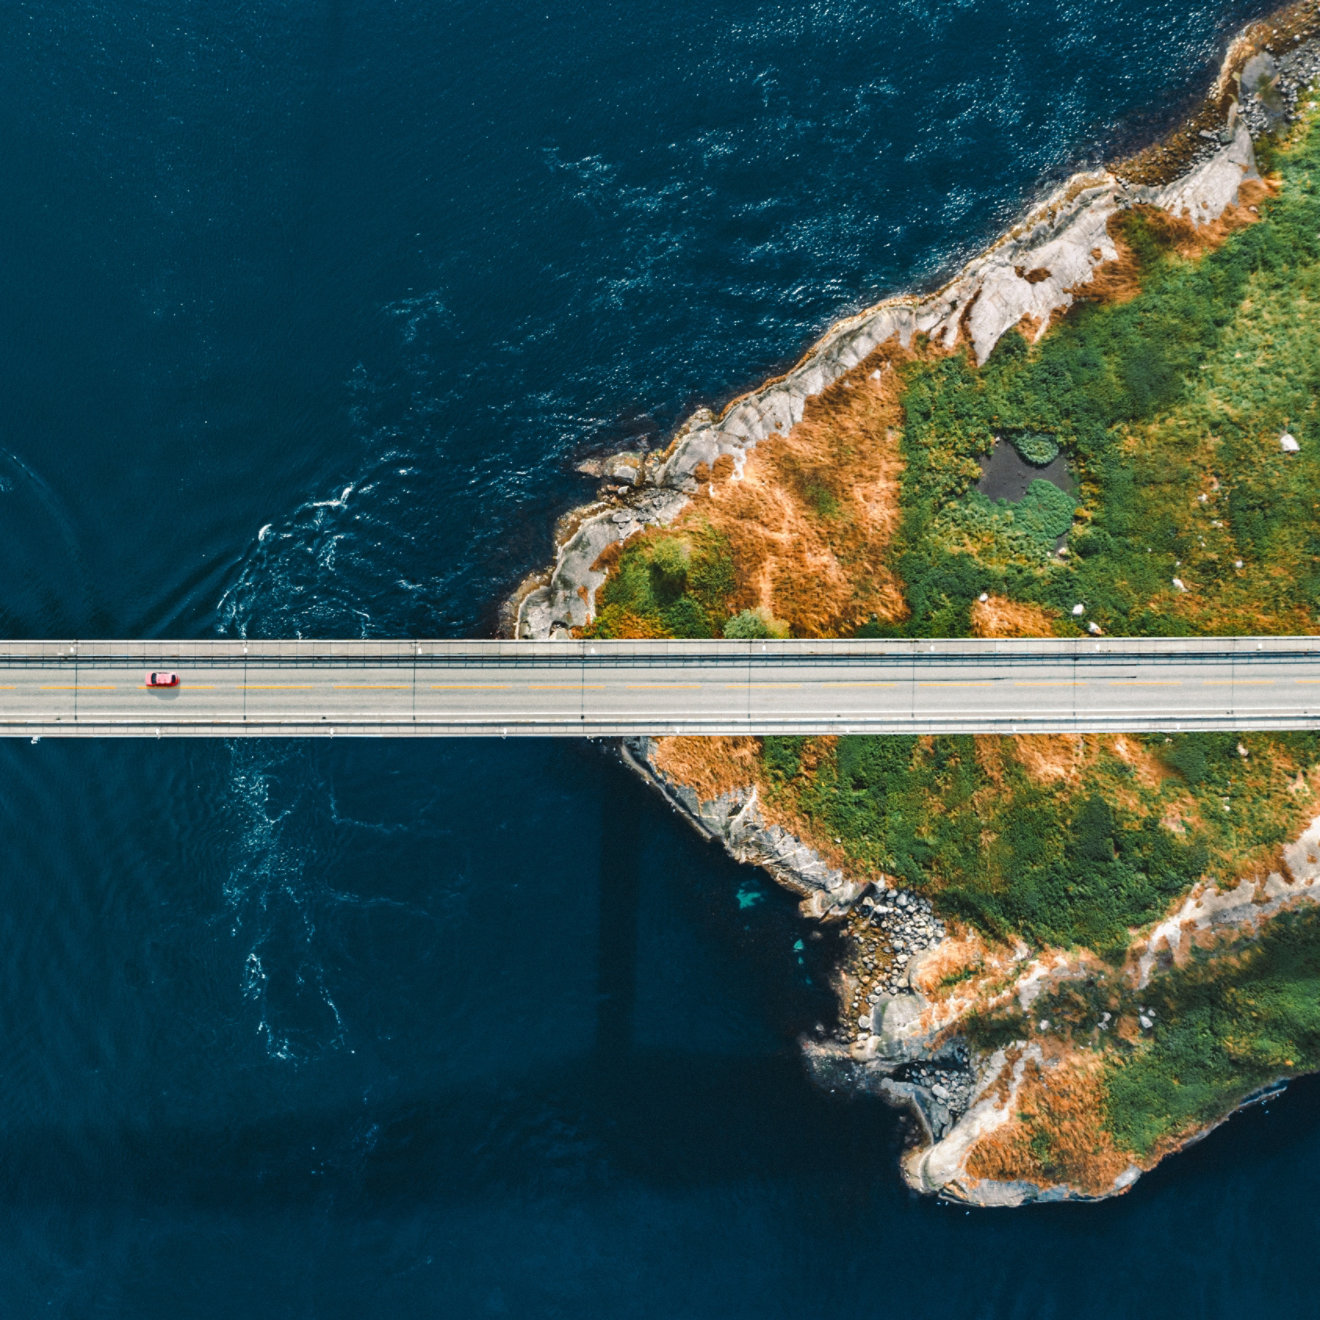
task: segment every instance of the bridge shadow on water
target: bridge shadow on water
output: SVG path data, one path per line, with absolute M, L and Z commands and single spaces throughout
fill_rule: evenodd
M 899 1126 L 879 1103 L 846 1101 L 823 1093 L 806 1078 L 794 1036 L 829 1008 L 824 983 L 792 982 L 789 948 L 796 933 L 808 934 L 791 897 L 771 889 L 756 869 L 738 865 L 688 831 L 674 832 L 668 809 L 652 790 L 584 746 L 602 786 L 594 951 L 589 930 L 574 957 L 595 957 L 597 986 L 594 1038 L 588 1050 L 537 1068 L 445 1085 L 442 1060 L 395 1096 L 361 1102 L 361 1086 L 329 1086 L 324 1094 L 345 1097 L 310 1107 L 305 1097 L 280 1112 L 278 1098 L 201 1103 L 205 1118 L 175 1121 L 144 1115 L 140 1127 L 109 1115 L 101 1126 L 0 1126 L 0 1201 L 18 1207 L 43 1203 L 189 1205 L 216 1209 L 333 1200 L 338 1205 L 370 1206 L 607 1188 L 621 1178 L 671 1188 L 771 1177 L 817 1176 L 860 1189 L 891 1177 Z M 742 995 L 772 1027 L 751 1039 L 739 1028 L 730 1047 L 684 1047 L 681 1022 L 673 1046 L 638 1043 L 639 948 L 644 944 L 653 975 L 657 950 L 644 904 L 654 903 L 657 873 L 685 931 L 709 940 Z M 741 912 L 734 892 L 755 882 L 766 890 L 754 912 Z M 648 985 L 647 1021 L 654 1030 L 657 995 Z M 823 966 L 830 950 L 823 940 L 812 947 Z M 764 956 L 767 931 L 773 934 L 775 958 Z

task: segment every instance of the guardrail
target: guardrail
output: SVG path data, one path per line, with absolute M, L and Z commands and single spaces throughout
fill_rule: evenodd
M 1210 662 L 1249 658 L 1255 664 L 1320 659 L 1320 637 L 1247 637 L 1175 638 L 786 640 L 745 641 L 649 640 L 525 642 L 407 639 L 325 640 L 279 639 L 266 641 L 250 640 L 123 641 L 117 640 L 17 641 L 0 643 L 0 668 L 65 667 L 86 664 L 114 667 L 170 667 L 194 664 L 229 668 L 255 663 L 272 667 L 487 667 L 492 666 L 577 668 L 603 665 L 630 666 L 868 665 L 1050 663 Z

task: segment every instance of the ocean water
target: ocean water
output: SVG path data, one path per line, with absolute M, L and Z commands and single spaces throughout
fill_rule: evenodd
M 391 0 L 11 0 L 0 17 L 0 627 L 8 635 L 482 635 L 511 585 L 546 557 L 554 518 L 590 491 L 573 464 L 604 447 L 658 442 L 694 403 L 725 399 L 791 359 L 836 316 L 950 269 L 1052 181 L 1174 120 L 1253 5 L 1167 0 L 905 0 L 871 3 L 468 4 Z M 791 900 L 697 839 L 598 747 L 570 743 L 62 744 L 0 744 L 0 1313 L 6 1317 L 805 1316 L 1053 1317 L 1302 1315 L 1313 1307 L 1311 1194 L 1320 1176 L 1320 1086 L 1302 1082 L 1103 1206 L 974 1213 L 912 1198 L 893 1171 L 902 1125 L 888 1110 L 819 1093 L 803 1079 L 794 1041 L 828 1018 L 828 943 L 799 922 Z

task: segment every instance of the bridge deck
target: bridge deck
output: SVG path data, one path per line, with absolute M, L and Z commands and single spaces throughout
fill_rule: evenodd
M 980 641 L 718 642 L 187 641 L 183 642 L 64 641 L 0 643 L 0 736 L 350 736 L 723 734 L 1305 729 L 1320 727 L 1320 638 L 1243 638 Z M 155 668 L 178 670 L 182 685 L 174 690 L 148 690 L 144 674 Z

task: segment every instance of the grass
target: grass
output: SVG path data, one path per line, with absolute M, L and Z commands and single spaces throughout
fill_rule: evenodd
M 1294 834 L 1307 807 L 1286 789 L 1299 767 L 1320 761 L 1320 738 L 1312 735 L 1249 735 L 1243 744 L 1249 757 L 1239 755 L 1237 735 L 1190 735 L 1139 738 L 848 737 L 833 739 L 766 738 L 761 753 L 767 799 L 812 838 L 837 840 L 854 872 L 891 876 L 936 898 L 940 910 L 964 918 L 994 938 L 1022 937 L 1033 945 L 1087 946 L 1111 958 L 1127 947 L 1130 929 L 1159 919 L 1172 901 L 1207 873 L 1230 879 L 1251 856 L 1264 857 Z
M 1282 1077 L 1320 1069 L 1320 915 L 1313 913 L 1279 917 L 1254 944 L 1230 959 L 1215 959 L 1163 977 L 1144 992 L 1144 1004 L 1154 1010 L 1156 1024 L 1143 1040 L 1110 1056 L 1106 1079 L 1106 1124 L 1121 1146 L 1147 1157 L 1162 1143 L 1217 1120 L 1254 1091 Z
M 624 546 L 598 596 L 598 613 L 584 635 L 601 638 L 665 636 L 707 638 L 724 634 L 725 627 L 734 621 L 727 602 L 735 587 L 735 572 L 725 538 L 711 528 L 698 526 L 679 534 L 660 534 L 636 539 Z
M 1090 616 L 1112 633 L 1145 634 L 1240 631 L 1297 632 L 1315 628 L 1320 597 L 1320 521 L 1316 517 L 1320 472 L 1320 192 L 1320 134 L 1305 131 L 1277 154 L 1281 194 L 1262 206 L 1266 219 L 1231 234 L 1216 250 L 1195 253 L 1186 226 L 1152 211 L 1127 212 L 1119 234 L 1138 266 L 1141 294 L 1127 302 L 1082 304 L 1035 349 L 1010 332 L 980 370 L 960 355 L 907 367 L 902 526 L 897 537 L 911 613 L 907 631 L 913 635 L 956 635 L 963 628 L 969 592 L 988 590 L 1061 608 L 1086 599 Z M 1081 483 L 1081 512 L 1065 563 L 1036 552 L 1030 538 L 1008 536 L 971 489 L 994 434 L 1048 437 L 1061 446 Z M 1300 438 L 1302 453 L 1283 456 L 1277 438 L 1286 427 Z

